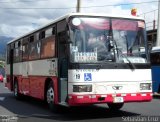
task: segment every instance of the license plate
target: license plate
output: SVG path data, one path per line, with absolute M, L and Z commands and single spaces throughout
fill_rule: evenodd
M 114 97 L 113 102 L 116 103 L 120 103 L 124 102 L 124 101 L 123 97 Z

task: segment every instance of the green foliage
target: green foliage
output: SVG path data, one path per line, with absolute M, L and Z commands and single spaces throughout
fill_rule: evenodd
M 4 68 L 5 64 L 3 61 L 0 61 L 0 68 Z

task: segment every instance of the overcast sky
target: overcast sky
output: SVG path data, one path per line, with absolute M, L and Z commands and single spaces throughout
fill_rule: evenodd
M 27 33 L 44 25 L 59 17 L 71 12 L 75 12 L 76 10 L 76 4 L 77 0 L 0 0 L 0 36 L 18 37 L 19 36 L 23 34 Z M 98 13 L 102 13 L 130 15 L 130 10 L 133 8 L 137 8 L 138 14 L 137 12 L 138 15 L 147 12 L 154 10 L 156 10 L 154 15 L 154 12 L 149 13 L 145 15 L 146 22 L 151 22 L 155 18 L 157 21 L 158 7 L 158 2 L 155 1 L 157 0 L 81 0 L 81 8 L 82 6 L 81 12 Z M 111 5 L 118 5 L 121 4 L 120 6 L 108 6 Z M 56 9 L 45 9 L 47 8 L 58 8 Z M 131 3 L 142 3 L 140 4 L 130 4 Z M 146 26 L 152 26 L 152 23 L 151 23 Z M 28 9 L 30 8 L 39 8 L 37 9 Z M 144 14 L 140 16 L 144 17 Z M 130 5 L 123 5 L 125 4 L 129 4 Z M 148 3 L 143 3 L 145 2 L 150 2 Z M 92 7 L 94 6 L 99 6 L 97 7 Z

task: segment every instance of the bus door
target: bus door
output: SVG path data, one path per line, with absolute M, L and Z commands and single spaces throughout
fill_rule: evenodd
M 68 87 L 67 89 L 68 85 L 68 58 L 67 54 L 68 50 L 67 45 L 65 42 L 67 41 L 65 37 L 65 28 L 63 27 L 67 27 L 65 25 L 65 21 L 61 21 L 63 22 L 59 22 L 57 26 L 58 40 L 58 68 L 59 84 L 58 82 L 59 86 L 59 100 L 61 103 L 66 102 L 67 102 L 67 97 L 68 91 L 67 92 Z

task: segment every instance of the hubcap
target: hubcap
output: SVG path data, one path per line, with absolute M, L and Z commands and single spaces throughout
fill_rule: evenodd
M 47 102 L 49 103 L 53 103 L 54 99 L 54 92 L 52 87 L 48 89 L 47 94 Z

